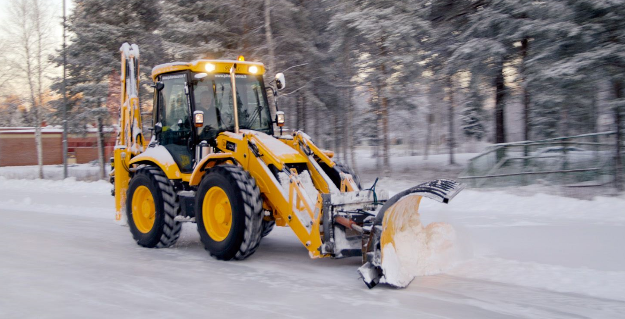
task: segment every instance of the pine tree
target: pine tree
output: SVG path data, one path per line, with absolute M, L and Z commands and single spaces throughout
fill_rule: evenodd
M 424 8 L 425 1 L 406 1 L 402 2 L 388 1 L 359 1 L 354 3 L 352 11 L 343 15 L 341 18 L 349 28 L 356 30 L 360 40 L 359 50 L 361 55 L 361 62 L 358 66 L 360 74 L 365 75 L 362 85 L 371 86 L 371 104 L 377 117 L 377 124 L 375 141 L 382 146 L 382 161 L 377 161 L 378 169 L 384 168 L 386 174 L 390 174 L 390 133 L 389 118 L 390 110 L 406 101 L 407 88 L 411 85 L 410 81 L 401 81 L 414 70 L 413 65 L 417 65 L 419 45 L 429 30 L 419 10 Z
M 615 156 L 615 186 L 621 190 L 625 188 L 623 180 L 622 140 L 623 122 L 625 106 L 625 54 L 625 18 L 625 1 L 608 1 L 570 0 L 569 3 L 574 12 L 573 20 L 578 26 L 580 37 L 586 44 L 582 50 L 574 51 L 565 59 L 551 67 L 551 72 L 570 77 L 580 73 L 589 73 L 600 72 L 600 74 L 609 78 L 612 97 L 610 103 L 614 117 L 614 125 L 616 133 L 616 139 L 614 152 Z
M 67 68 L 68 122 L 73 131 L 84 132 L 86 125 L 95 123 L 97 117 L 116 119 L 119 114 L 109 114 L 105 104 L 108 93 L 108 80 L 119 68 L 119 48 L 123 42 L 137 43 L 141 45 L 140 67 L 142 79 L 148 80 L 153 66 L 169 60 L 164 50 L 164 46 L 158 31 L 161 24 L 159 7 L 152 3 L 136 0 L 122 3 L 110 0 L 78 0 L 73 13 L 68 20 L 68 30 L 73 35 L 67 49 Z M 152 92 L 143 84 L 140 89 L 141 101 L 150 101 Z M 52 87 L 59 93 L 63 87 L 60 78 Z M 54 61 L 59 65 L 63 62 L 60 55 Z M 56 110 L 61 110 L 60 100 L 56 105 Z M 57 121 L 61 122 L 58 114 Z
M 162 23 L 159 27 L 163 41 L 164 49 L 172 60 L 183 61 L 205 58 L 220 58 L 225 52 L 224 42 L 229 35 L 225 22 L 227 17 L 226 13 L 230 13 L 226 4 L 212 1 L 173 0 L 161 2 L 161 19 Z
M 431 10 L 429 18 L 432 24 L 432 35 L 429 42 L 428 40 L 430 56 L 429 70 L 433 73 L 434 79 L 430 84 L 445 88 L 445 98 L 447 102 L 446 108 L 447 130 L 446 138 L 449 151 L 449 164 L 455 164 L 454 149 L 456 145 L 455 138 L 455 116 L 457 99 L 453 99 L 456 93 L 453 78 L 455 73 L 467 67 L 466 61 L 459 62 L 458 59 L 454 59 L 457 49 L 463 39 L 462 36 L 466 31 L 469 14 L 472 12 L 477 4 L 470 1 L 437 0 L 432 2 L 431 6 Z
M 48 75 L 46 71 L 49 64 L 46 56 L 50 49 L 49 36 L 50 14 L 45 10 L 43 2 L 39 0 L 15 0 L 10 7 L 10 18 L 6 24 L 15 58 L 11 63 L 26 80 L 30 110 L 33 114 L 35 133 L 35 139 L 38 167 L 38 177 L 44 179 L 43 164 L 42 125 L 45 105 L 44 100 L 44 76 Z
M 463 133 L 467 136 L 475 138 L 480 141 L 484 136 L 485 132 L 485 128 L 483 124 L 484 116 L 483 103 L 483 99 L 479 92 L 477 80 L 472 79 L 469 89 L 468 96 L 461 113 L 462 116 L 461 120 Z
M 520 84 L 522 92 L 524 108 L 524 121 L 525 135 L 529 135 L 530 92 L 526 90 L 525 80 L 526 62 L 531 51 L 530 40 L 535 37 L 537 32 L 543 32 L 545 25 L 551 23 L 543 21 L 546 17 L 541 17 L 537 13 L 545 10 L 545 3 L 531 0 L 518 1 L 514 0 L 495 0 L 491 1 L 476 1 L 468 4 L 469 9 L 468 27 L 462 36 L 466 44 L 458 46 L 458 50 L 462 52 L 472 51 L 467 45 L 475 49 L 472 56 L 482 59 L 478 63 L 488 64 L 487 73 L 492 76 L 495 89 L 495 143 L 501 143 L 506 142 L 505 115 L 506 104 L 511 94 L 505 83 L 504 66 L 513 63 L 518 63 L 516 70 L 520 73 Z M 479 54 L 483 52 L 487 54 Z

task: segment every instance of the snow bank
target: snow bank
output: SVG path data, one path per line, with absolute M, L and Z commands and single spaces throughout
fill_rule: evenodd
M 0 201 L 0 205 L 3 210 L 12 211 L 30 212 L 45 213 L 65 215 L 94 218 L 99 218 L 113 220 L 115 211 L 114 210 L 114 206 L 111 208 L 96 207 L 90 206 L 86 203 L 79 203 L 79 205 L 70 201 L 66 204 L 59 204 L 37 203 L 30 197 L 27 197 L 17 200 Z
M 112 185 L 104 181 L 90 182 L 77 181 L 73 178 L 58 181 L 52 180 L 11 180 L 0 176 L 0 206 L 3 210 L 12 211 L 46 213 L 96 218 L 105 218 L 113 221 L 115 210 L 114 198 L 110 195 Z
M 4 177 L 8 179 L 38 179 L 38 166 L 34 165 L 29 166 L 10 166 L 0 167 L 0 177 Z M 72 164 L 68 166 L 68 176 L 78 180 L 93 181 L 101 179 L 98 165 L 84 164 Z M 55 180 L 59 180 L 63 179 L 63 165 L 44 165 L 43 170 L 45 179 Z M 107 164 L 105 166 L 107 177 L 111 166 Z
M 455 154 L 456 165 L 449 165 L 449 155 L 445 154 L 430 155 L 426 160 L 421 156 L 412 156 L 399 149 L 391 148 L 390 167 L 385 167 L 382 165 L 378 167 L 378 160 L 382 160 L 371 156 L 371 152 L 363 149 L 357 149 L 355 153 L 355 160 L 356 164 L 354 168 L 359 175 L 362 181 L 369 186 L 378 177 L 386 176 L 390 175 L 394 180 L 403 179 L 423 182 L 428 180 L 444 178 L 453 179 L 457 178 L 471 158 L 480 153 L 461 153 Z
M 541 189 L 536 187 L 534 191 L 527 187 L 521 188 L 508 188 L 504 191 L 498 190 L 478 190 L 466 189 L 461 192 L 448 204 L 442 204 L 425 198 L 421 204 L 421 212 L 433 212 L 446 215 L 460 217 L 467 217 L 474 220 L 470 223 L 463 223 L 469 227 L 477 227 L 539 225 L 558 223 L 565 221 L 583 221 L 595 224 L 616 225 L 625 225 L 625 196 L 616 197 L 598 196 L 588 200 L 540 193 Z M 381 178 L 376 188 L 388 190 L 391 196 L 395 194 L 418 184 L 416 181 Z M 478 224 L 476 217 L 483 217 Z
M 536 194 L 529 196 L 520 196 L 501 191 L 486 191 L 464 190 L 447 205 L 428 200 L 422 203 L 422 210 L 434 211 L 438 213 L 448 213 L 460 216 L 473 216 L 477 217 L 484 216 L 488 213 L 490 220 L 487 224 L 492 225 L 492 221 L 498 219 L 517 224 L 527 222 L 548 224 L 577 220 L 596 224 L 625 225 L 625 198 L 619 197 L 597 197 L 591 200 L 584 200 L 544 194 Z M 495 208 L 496 214 L 492 213 Z
M 63 180 L 45 180 L 7 179 L 4 177 L 0 176 L 0 190 L 22 191 L 26 193 L 40 192 L 45 193 L 60 193 L 83 194 L 105 194 L 110 195 L 112 185 L 106 181 L 86 182 L 78 181 L 74 178 L 70 178 Z

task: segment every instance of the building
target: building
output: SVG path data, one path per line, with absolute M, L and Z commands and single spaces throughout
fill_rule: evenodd
M 32 127 L 0 127 L 0 166 L 14 166 L 37 165 L 37 153 L 35 141 L 35 129 Z M 89 128 L 86 134 L 68 134 L 68 163 L 88 163 L 98 159 L 97 140 L 97 132 L 95 128 Z M 47 126 L 42 129 L 43 164 L 48 165 L 63 164 L 62 145 L 62 128 Z M 117 131 L 113 128 L 106 128 L 104 136 L 105 143 L 105 160 L 112 156 Z

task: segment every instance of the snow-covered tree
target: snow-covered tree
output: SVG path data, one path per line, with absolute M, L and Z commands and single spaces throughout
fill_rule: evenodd
M 24 117 L 23 113 L 26 112 L 26 108 L 23 106 L 23 102 L 19 96 L 15 95 L 7 95 L 0 103 L 0 126 L 7 127 L 24 126 Z
M 491 66 L 488 71 L 493 73 L 493 84 L 495 88 L 495 107 L 494 111 L 495 125 L 495 143 L 501 143 L 506 142 L 505 117 L 505 108 L 507 93 L 504 75 L 504 64 L 510 57 L 514 42 L 519 41 L 524 37 L 521 33 L 523 22 L 521 21 L 525 16 L 524 7 L 526 3 L 512 0 L 495 0 L 491 1 L 480 1 L 467 4 L 468 8 L 475 9 L 468 12 L 468 26 L 460 37 L 474 48 L 481 44 L 480 51 L 488 51 L 489 55 L 474 54 L 481 64 L 485 58 Z M 460 45 L 457 50 L 465 51 L 473 49 Z
M 550 67 L 550 72 L 566 77 L 572 77 L 578 74 L 598 72 L 609 78 L 611 94 L 610 106 L 614 115 L 614 127 L 616 132 L 615 155 L 615 184 L 620 189 L 625 188 L 623 181 L 622 145 L 623 117 L 625 106 L 625 54 L 625 18 L 625 1 L 618 1 L 572 0 L 568 2 L 574 12 L 573 20 L 578 26 L 577 31 L 586 45 L 573 51 L 564 59 Z
M 12 0 L 9 7 L 9 20 L 5 23 L 6 31 L 9 35 L 9 44 L 12 49 L 10 65 L 17 70 L 19 76 L 25 78 L 28 89 L 28 98 L 30 105 L 30 109 L 34 114 L 35 140 L 37 155 L 39 178 L 44 178 L 43 167 L 43 150 L 41 128 L 43 118 L 45 82 L 49 65 L 47 57 L 51 49 L 50 38 L 50 29 L 51 17 L 42 0 Z
M 455 136 L 456 123 L 455 118 L 457 99 L 454 100 L 455 88 L 453 77 L 459 71 L 471 67 L 466 58 L 454 59 L 458 47 L 466 40 L 464 35 L 468 27 L 468 18 L 476 9 L 479 4 L 468 1 L 437 0 L 432 2 L 429 19 L 431 21 L 432 29 L 431 38 L 427 41 L 429 56 L 428 70 L 433 73 L 433 81 L 429 84 L 445 88 L 444 90 L 432 89 L 429 90 L 444 93 L 447 111 L 445 115 L 447 126 L 446 140 L 449 152 L 449 164 L 455 164 L 454 149 L 456 147 Z
M 158 11 L 163 15 L 160 19 L 163 23 L 158 30 L 163 39 L 164 49 L 172 59 L 181 61 L 205 58 L 219 58 L 223 53 L 225 48 L 223 44 L 224 39 L 230 35 L 223 23 L 226 22 L 222 3 L 207 1 L 174 0 L 161 2 L 162 9 Z
M 83 132 L 87 124 L 95 124 L 97 117 L 109 119 L 109 123 L 116 121 L 118 114 L 110 115 L 106 107 L 110 75 L 119 70 L 119 48 L 123 42 L 141 43 L 141 75 L 144 80 L 148 80 L 153 66 L 170 60 L 166 54 L 159 30 L 161 23 L 159 6 L 152 3 L 138 0 L 121 2 L 106 0 L 77 0 L 74 11 L 68 20 L 68 29 L 71 34 L 67 52 L 67 85 L 69 124 L 73 131 Z M 140 90 L 142 101 L 150 101 L 151 91 L 144 85 Z M 52 87 L 60 93 L 62 88 L 62 82 L 61 79 Z M 62 62 L 60 55 L 55 61 L 59 66 Z M 61 102 L 56 102 L 57 110 L 61 111 Z
M 461 113 L 461 123 L 463 132 L 466 136 L 475 138 L 480 141 L 485 136 L 485 128 L 483 123 L 484 119 L 483 99 L 479 89 L 479 84 L 475 76 L 471 80 L 471 84 L 469 87 L 467 95 L 468 95 Z
M 412 75 L 411 80 L 415 80 L 413 72 L 418 65 L 420 44 L 424 39 L 429 31 L 424 18 L 425 1 L 356 1 L 349 12 L 344 14 L 339 18 L 346 23 L 347 27 L 355 30 L 361 40 L 358 46 L 359 52 L 358 74 L 363 75 L 362 84 L 371 87 L 371 104 L 377 117 L 376 138 L 376 145 L 382 144 L 382 161 L 378 161 L 378 167 L 389 173 L 390 165 L 389 158 L 390 136 L 389 115 L 391 109 L 400 107 L 409 100 L 411 88 L 410 81 L 405 81 L 408 73 Z

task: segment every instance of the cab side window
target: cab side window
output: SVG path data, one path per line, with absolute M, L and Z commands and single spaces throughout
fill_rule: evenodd
M 189 141 L 192 131 L 191 117 L 189 113 L 186 90 L 186 74 L 173 74 L 162 76 L 161 80 L 165 87 L 159 92 L 159 121 L 162 126 L 162 131 L 159 136 L 159 143 L 167 148 L 183 173 L 191 171 L 193 166 L 192 159 L 192 153 L 189 149 Z

